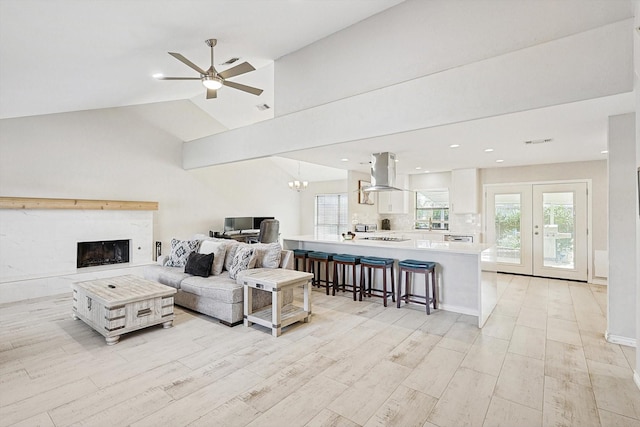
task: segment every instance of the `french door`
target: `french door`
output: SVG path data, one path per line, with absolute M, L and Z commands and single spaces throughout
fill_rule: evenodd
M 588 279 L 587 264 L 587 211 L 587 183 L 555 183 L 553 184 L 520 184 L 493 186 L 487 187 L 486 196 L 487 241 L 496 244 L 498 259 L 498 270 L 502 272 L 584 281 Z

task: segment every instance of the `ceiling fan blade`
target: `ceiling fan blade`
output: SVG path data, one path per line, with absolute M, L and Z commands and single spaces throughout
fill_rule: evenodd
M 213 89 L 207 89 L 206 95 L 206 99 L 218 98 L 217 97 L 217 90 Z
M 206 74 L 206 71 L 201 68 L 186 58 L 182 55 L 178 53 L 172 52 L 168 52 L 170 55 L 182 62 L 186 65 L 202 74 Z
M 226 86 L 253 94 L 259 96 L 263 91 L 264 90 L 253 87 L 233 82 L 225 80 L 224 79 L 223 84 Z
M 232 77 L 256 70 L 253 66 L 247 62 L 245 62 L 221 72 L 217 74 L 224 79 Z
M 156 79 L 161 80 L 203 80 L 199 77 L 167 77 L 161 76 L 163 77 L 156 77 Z

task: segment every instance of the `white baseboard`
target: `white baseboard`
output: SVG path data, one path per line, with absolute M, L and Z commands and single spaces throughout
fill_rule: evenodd
M 447 311 L 474 316 L 478 316 L 479 314 L 477 310 L 475 310 L 463 307 L 445 304 L 439 303 L 437 308 Z
M 640 390 L 640 375 L 637 370 L 634 370 L 634 375 L 633 377 L 636 385 Z
M 632 338 L 615 335 L 611 334 L 607 332 L 605 332 L 605 337 L 606 341 L 610 343 L 622 345 L 637 348 L 636 339 Z
M 608 286 L 608 280 L 605 278 L 592 278 L 590 282 L 589 282 L 590 284 L 599 285 Z

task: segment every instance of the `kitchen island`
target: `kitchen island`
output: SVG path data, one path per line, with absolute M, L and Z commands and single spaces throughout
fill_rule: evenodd
M 412 239 L 386 240 L 368 240 L 359 236 L 352 240 L 345 240 L 336 235 L 318 236 L 307 236 L 283 237 L 284 249 L 303 249 L 366 256 L 373 256 L 391 258 L 398 260 L 409 259 L 437 262 L 436 273 L 439 299 L 437 304 L 440 309 L 478 317 L 478 327 L 482 327 L 496 305 L 497 295 L 496 251 L 494 245 L 473 243 L 448 242 Z M 419 281 L 415 291 L 424 289 Z

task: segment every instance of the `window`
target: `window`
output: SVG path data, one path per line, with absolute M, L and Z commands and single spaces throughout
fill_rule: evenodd
M 420 190 L 416 191 L 416 228 L 439 230 L 449 230 L 449 193 L 447 188 L 443 190 Z
M 347 211 L 348 207 L 348 200 L 346 192 L 345 194 L 321 194 L 316 196 L 315 205 L 315 231 L 316 235 L 339 235 L 349 230 L 349 225 L 347 219 L 348 215 Z

